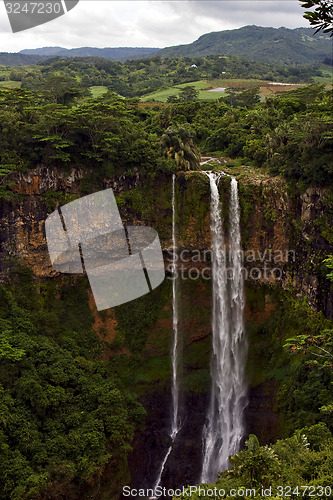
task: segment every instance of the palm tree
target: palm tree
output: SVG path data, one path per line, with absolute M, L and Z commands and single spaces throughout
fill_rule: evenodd
M 200 154 L 193 141 L 193 134 L 190 130 L 183 127 L 177 128 L 173 126 L 170 126 L 161 137 L 160 142 L 161 147 L 164 153 L 167 157 L 175 160 L 180 170 L 200 170 Z

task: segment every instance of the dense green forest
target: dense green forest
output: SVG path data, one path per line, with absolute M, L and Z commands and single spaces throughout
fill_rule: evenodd
M 1 156 L 2 194 L 6 195 L 6 182 L 10 182 L 9 174 L 17 169 L 23 171 L 37 164 L 66 166 L 70 164 L 93 167 L 96 177 L 123 173 L 132 174 L 136 170 L 153 174 L 187 168 L 198 169 L 198 152 L 217 151 L 244 164 L 269 169 L 272 174 L 282 174 L 292 183 L 302 181 L 304 185 L 332 183 L 331 151 L 333 142 L 332 125 L 332 90 L 326 91 L 319 85 L 307 86 L 260 103 L 256 88 L 243 91 L 239 89 L 230 89 L 227 96 L 211 103 L 185 102 L 143 109 L 138 103 L 123 99 L 113 93 L 108 93 L 97 99 L 87 99 L 81 89 L 71 86 L 61 77 L 51 77 L 42 91 L 11 90 L 0 93 L 1 107 Z
M 0 473 L 0 498 L 17 500 L 39 498 L 42 491 L 47 498 L 70 494 L 74 498 L 80 498 L 80 492 L 91 476 L 97 478 L 108 461 L 113 469 L 114 485 L 117 489 L 127 478 L 126 458 L 136 425 L 142 425 L 145 413 L 142 407 L 122 385 L 114 374 L 112 364 L 106 364 L 101 359 L 103 344 L 92 330 L 92 315 L 88 306 L 87 296 L 82 283 L 68 284 L 54 281 L 38 285 L 34 284 L 31 270 L 18 268 L 10 276 L 11 285 L 0 285 L 0 320 L 1 325 L 0 346 L 0 367 L 1 417 L 0 446 L 1 450 Z M 59 294 L 59 299 L 54 303 L 54 293 Z

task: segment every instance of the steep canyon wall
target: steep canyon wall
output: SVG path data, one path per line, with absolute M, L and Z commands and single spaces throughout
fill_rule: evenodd
M 139 396 L 147 411 L 146 428 L 137 433 L 129 460 L 133 486 L 151 486 L 154 482 L 161 457 L 169 445 L 168 427 L 170 420 L 170 352 L 172 329 L 172 315 L 170 271 L 172 238 L 171 177 L 164 175 L 146 178 L 139 175 L 109 179 L 95 179 L 92 172 L 84 172 L 79 168 L 67 171 L 40 167 L 13 179 L 12 187 L 0 201 L 0 280 L 5 281 L 17 263 L 31 267 L 37 280 L 47 285 L 50 279 L 62 280 L 62 276 L 51 268 L 46 245 L 44 223 L 49 213 L 79 196 L 111 187 L 114 191 L 123 221 L 130 225 L 148 225 L 158 230 L 164 254 L 167 278 L 160 287 L 144 299 L 139 299 L 106 313 L 98 313 L 90 293 L 90 306 L 94 314 L 94 331 L 105 343 L 103 359 L 108 360 L 117 355 L 123 357 L 129 385 Z M 268 322 L 285 293 L 304 296 L 313 310 L 322 310 L 328 318 L 333 318 L 333 304 L 331 286 L 325 275 L 323 260 L 333 249 L 333 197 L 329 189 L 312 187 L 301 193 L 289 188 L 283 179 L 240 168 L 235 174 L 239 182 L 244 270 L 247 277 L 245 319 L 250 338 L 248 378 L 250 399 L 247 414 L 248 431 L 257 434 L 262 442 L 268 442 L 281 435 L 281 421 L 275 404 L 278 382 L 268 377 L 263 366 L 257 367 L 261 349 L 271 350 Z M 211 311 L 209 194 L 209 179 L 200 172 L 179 172 L 176 179 L 177 233 L 180 309 L 179 328 L 183 341 L 181 410 L 186 417 L 180 434 L 181 444 L 175 446 L 165 473 L 164 484 L 173 487 L 170 478 L 182 485 L 197 481 L 200 472 L 201 450 L 201 432 L 206 414 L 210 380 L 209 369 L 211 327 L 210 317 Z M 221 178 L 220 188 L 225 226 L 228 227 L 228 203 L 230 192 L 230 176 Z M 98 491 L 98 499 L 108 498 L 106 486 L 104 495 L 103 483 Z M 128 366 L 132 357 L 139 361 L 133 373 Z M 180 468 L 181 456 L 184 452 L 190 459 Z M 110 480 L 106 472 L 104 483 Z
M 283 179 L 262 174 L 251 173 L 244 169 L 239 176 L 242 228 L 242 241 L 248 280 L 276 284 L 286 289 L 290 287 L 307 296 L 312 307 L 323 310 L 328 317 L 333 318 L 333 305 L 329 287 L 325 277 L 322 261 L 333 248 L 333 196 L 328 188 L 310 188 L 302 193 L 292 192 Z M 4 279 L 12 257 L 24 261 L 33 269 L 36 278 L 53 277 L 55 273 L 50 264 L 46 245 L 44 223 L 48 214 L 56 208 L 90 191 L 112 187 L 124 222 L 130 224 L 147 224 L 158 230 L 167 263 L 167 250 L 171 248 L 171 179 L 165 176 L 145 179 L 139 175 L 101 180 L 97 186 L 90 183 L 91 173 L 76 168 L 69 171 L 39 167 L 25 174 L 21 174 L 14 178 L 11 188 L 0 202 L 2 218 L 0 224 L 0 276 Z M 209 225 L 209 180 L 199 172 L 181 173 L 177 175 L 178 194 L 177 240 L 179 248 L 194 252 L 207 250 L 210 244 Z M 229 177 L 221 179 L 220 188 L 224 193 L 223 211 L 228 224 Z M 188 251 L 182 260 L 185 267 L 193 259 L 200 265 L 206 264 L 209 257 L 190 256 Z M 261 269 L 261 273 L 250 272 L 251 268 Z M 270 273 L 277 266 L 282 272 Z

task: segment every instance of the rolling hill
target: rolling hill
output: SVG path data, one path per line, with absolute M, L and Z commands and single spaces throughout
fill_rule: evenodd
M 201 36 L 198 40 L 190 44 L 164 48 L 157 54 L 164 57 L 175 57 L 180 56 L 197 57 L 215 54 L 224 56 L 231 55 L 268 63 L 283 64 L 303 64 L 313 62 L 322 62 L 327 58 L 332 58 L 332 41 L 328 34 L 319 33 L 314 36 L 312 28 L 298 28 L 294 29 L 280 28 L 270 28 L 255 26 L 246 26 L 238 29 L 209 33 Z
M 20 53 L 14 53 L 0 52 L 0 65 L 11 67 L 27 65 L 35 64 L 43 60 L 48 58 L 37 54 L 32 55 L 28 55 Z
M 210 55 L 235 56 L 266 63 L 287 64 L 327 63 L 332 65 L 332 55 L 333 51 L 332 40 L 327 34 L 320 33 L 314 34 L 313 28 L 297 28 L 293 29 L 252 26 L 246 26 L 239 29 L 208 33 L 199 37 L 195 42 L 189 44 L 167 47 L 163 49 L 153 48 L 124 47 L 116 48 L 107 47 L 103 48 L 85 47 L 70 49 L 59 47 L 47 47 L 32 49 L 25 49 L 17 53 L 0 53 L 0 64 L 7 66 L 15 66 L 27 64 L 33 64 L 44 59 L 52 57 L 99 57 L 115 61 L 124 61 L 134 59 L 141 59 L 154 56 L 159 56 L 163 58 L 188 57 L 201 57 Z

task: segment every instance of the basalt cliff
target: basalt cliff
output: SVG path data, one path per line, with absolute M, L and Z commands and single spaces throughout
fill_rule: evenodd
M 333 199 L 330 189 L 310 187 L 301 193 L 293 192 L 283 179 L 239 168 L 240 198 L 242 215 L 242 240 L 244 252 L 244 265 L 247 269 L 246 276 L 248 280 L 275 284 L 284 288 L 292 287 L 307 297 L 311 307 L 323 310 L 328 317 L 333 318 L 333 305 L 328 284 L 320 270 L 323 257 L 331 250 L 333 243 L 332 223 L 333 219 Z M 11 266 L 11 259 L 18 259 L 27 263 L 37 279 L 45 279 L 57 274 L 52 268 L 48 255 L 44 227 L 45 220 L 52 210 L 83 195 L 82 184 L 88 174 L 77 167 L 67 172 L 56 168 L 41 167 L 15 177 L 7 196 L 1 200 L 1 277 L 5 280 L 6 270 Z M 124 224 L 150 225 L 158 231 L 165 254 L 166 268 L 168 261 L 168 252 L 171 248 L 171 181 L 167 176 L 145 179 L 139 173 L 133 176 L 105 179 L 99 189 L 113 188 Z M 177 176 L 177 234 L 178 246 L 181 252 L 180 261 L 185 269 L 194 262 L 198 268 L 208 263 L 210 243 L 209 224 L 209 182 L 202 172 L 179 172 Z M 223 208 L 226 221 L 228 218 L 228 194 L 230 177 L 226 176 L 221 182 L 221 188 L 224 192 Z

